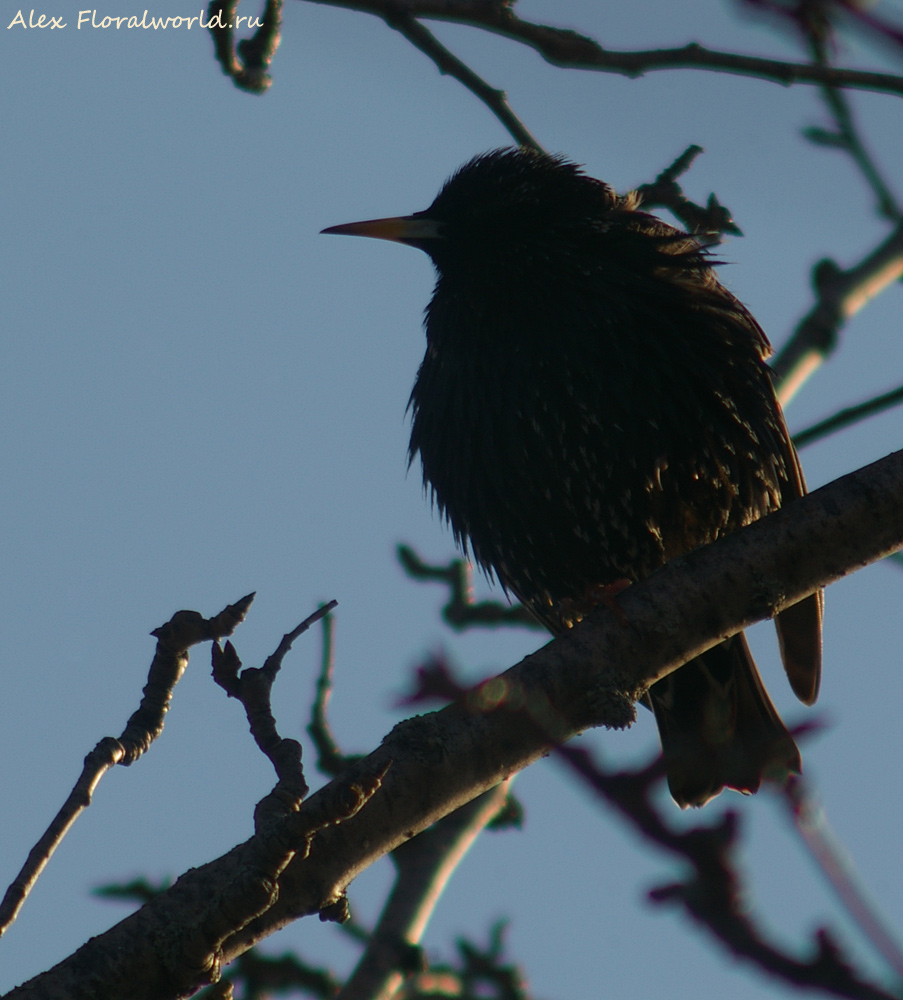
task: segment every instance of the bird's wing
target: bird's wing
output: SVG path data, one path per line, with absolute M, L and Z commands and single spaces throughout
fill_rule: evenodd
M 822 626 L 824 599 L 823 591 L 818 591 L 777 615 L 775 622 L 784 668 L 793 691 L 802 702 L 808 705 L 814 703 L 818 695 L 821 675 L 822 651 Z M 782 505 L 804 496 L 808 492 L 798 456 L 785 423 L 779 403 L 776 398 L 774 404 L 778 418 L 775 439 L 787 476 L 782 486 Z M 767 360 L 773 351 L 766 335 L 750 312 L 722 286 L 725 295 L 730 296 L 760 348 L 763 362 Z

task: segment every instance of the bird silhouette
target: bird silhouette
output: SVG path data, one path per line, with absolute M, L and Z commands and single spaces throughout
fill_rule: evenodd
M 421 458 L 424 481 L 464 550 L 557 635 L 602 597 L 623 584 L 643 580 L 670 560 L 746 525 L 805 493 L 805 481 L 766 367 L 771 345 L 753 316 L 718 280 L 705 250 L 696 239 L 641 211 L 635 195 L 621 196 L 565 159 L 521 148 L 494 151 L 474 158 L 448 180 L 428 209 L 408 216 L 331 227 L 326 233 L 368 236 L 402 242 L 427 252 L 436 267 L 437 283 L 425 317 L 427 349 L 412 391 L 410 459 Z M 799 752 L 764 688 L 744 635 L 740 632 L 686 664 L 649 688 L 648 698 L 658 724 L 671 794 L 680 806 L 701 805 L 727 787 L 752 794 L 764 778 L 779 781 L 801 768 Z M 775 617 L 785 671 L 796 695 L 808 705 L 817 698 L 821 666 L 822 595 L 814 594 Z

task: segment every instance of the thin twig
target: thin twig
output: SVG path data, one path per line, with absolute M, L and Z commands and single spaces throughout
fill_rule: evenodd
M 651 182 L 637 187 L 636 192 L 644 207 L 665 207 L 691 232 L 702 242 L 709 244 L 719 242 L 722 234 L 743 235 L 732 219 L 729 210 L 720 204 L 714 193 L 710 194 L 706 207 L 698 205 L 687 198 L 677 181 L 691 166 L 697 156 L 704 152 L 703 147 L 692 144 Z
M 464 1000 L 491 997 L 495 1000 L 530 1000 L 531 995 L 525 977 L 516 964 L 505 961 L 504 935 L 509 923 L 503 919 L 498 921 L 490 928 L 488 945 L 480 946 L 467 938 L 459 937 L 455 944 L 459 955 L 457 964 L 446 963 L 432 964 L 428 970 L 413 977 L 407 985 L 405 1000 L 424 1000 L 435 997 L 460 997 Z
M 885 218 L 895 222 L 901 219 L 901 210 L 893 194 L 859 133 L 849 99 L 843 91 L 835 86 L 826 84 L 820 87 L 821 96 L 834 120 L 837 131 L 832 131 L 815 127 L 804 129 L 803 134 L 813 143 L 847 152 L 859 169 L 876 198 L 878 213 Z M 807 41 L 814 64 L 824 66 L 830 65 L 826 40 L 814 27 L 809 29 Z
M 903 29 L 882 18 L 866 8 L 867 7 L 858 0 L 854 3 L 849 0 L 836 0 L 850 18 L 874 37 L 881 41 L 890 43 L 898 48 L 903 48 Z
M 903 403 L 903 385 L 859 404 L 857 404 L 840 410 L 831 416 L 809 426 L 793 435 L 794 444 L 799 450 L 843 428 L 850 426 L 902 403 Z
M 327 711 L 332 691 L 334 662 L 333 629 L 334 619 L 331 614 L 324 614 L 322 618 L 322 645 L 321 666 L 316 685 L 316 696 L 311 709 L 311 719 L 306 728 L 318 753 L 317 768 L 321 773 L 330 777 L 337 776 L 353 758 L 343 754 L 334 737 L 327 716 Z
M 516 625 L 539 629 L 544 628 L 523 605 L 518 603 L 513 605 L 495 601 L 474 602 L 473 595 L 471 566 L 466 559 L 453 559 L 443 565 L 428 564 L 409 546 L 401 544 L 397 548 L 398 559 L 407 575 L 416 580 L 443 582 L 449 589 L 448 599 L 442 610 L 442 615 L 447 624 L 459 631 L 474 627 L 491 627 Z
M 284 635 L 276 651 L 268 657 L 263 668 L 275 675 L 281 667 L 282 660 L 291 648 L 294 640 L 327 615 L 338 606 L 338 601 L 334 599 L 320 605 L 315 611 L 301 622 L 295 629 Z
M 240 983 L 242 987 L 241 996 L 245 998 L 263 998 L 290 995 L 319 998 L 330 1000 L 337 995 L 341 982 L 329 968 L 312 965 L 293 953 L 287 953 L 275 956 L 267 954 L 258 948 L 252 948 L 239 957 L 229 968 L 229 979 L 234 983 Z M 198 994 L 198 1000 L 206 1000 L 203 994 Z
M 486 105 L 520 146 L 529 147 L 543 153 L 543 148 L 511 108 L 504 91 L 492 87 L 469 67 L 440 43 L 436 37 L 418 21 L 406 13 L 391 13 L 385 15 L 386 22 L 432 60 L 442 74 L 448 74 L 456 79 Z
M 283 661 L 296 639 L 338 605 L 334 600 L 321 606 L 281 639 L 280 643 L 261 668 L 252 667 L 242 670 L 242 665 L 234 646 L 228 641 L 222 649 L 217 642 L 212 645 L 212 678 L 228 695 L 240 701 L 245 710 L 251 734 L 259 748 L 272 763 L 278 777 L 277 786 L 256 806 L 255 825 L 259 828 L 263 822 L 296 810 L 309 790 L 303 773 L 301 744 L 296 740 L 280 736 L 272 710 L 271 691 Z
M 834 87 L 822 87 L 822 95 L 835 120 L 837 133 L 815 127 L 805 128 L 802 133 L 812 142 L 822 146 L 846 151 L 857 166 L 874 194 L 878 213 L 883 217 L 892 221 L 899 221 L 903 213 L 888 183 L 884 180 L 878 167 L 859 134 L 850 103 L 844 92 Z
M 887 963 L 901 982 L 903 982 L 903 951 L 885 925 L 884 920 L 861 884 L 852 861 L 832 830 L 822 807 L 816 800 L 805 782 L 797 776 L 791 776 L 784 788 L 782 798 L 788 809 L 795 828 L 806 846 L 811 856 L 828 881 L 840 901 L 867 939 Z

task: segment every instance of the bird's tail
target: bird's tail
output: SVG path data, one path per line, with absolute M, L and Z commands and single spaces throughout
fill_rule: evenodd
M 699 656 L 651 687 L 649 694 L 660 734 L 671 794 L 680 807 L 701 806 L 727 787 L 749 794 L 755 792 L 764 778 L 780 781 L 802 769 L 799 751 L 773 705 L 759 675 L 744 634 L 740 633 Z

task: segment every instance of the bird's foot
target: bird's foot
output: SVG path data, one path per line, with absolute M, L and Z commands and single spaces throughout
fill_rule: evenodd
M 581 598 L 565 598 L 559 603 L 558 616 L 563 627 L 570 628 L 579 622 L 592 610 L 600 605 L 607 607 L 617 616 L 622 625 L 630 624 L 617 601 L 617 595 L 631 585 L 632 581 L 626 578 L 620 578 L 611 583 L 589 585 Z

